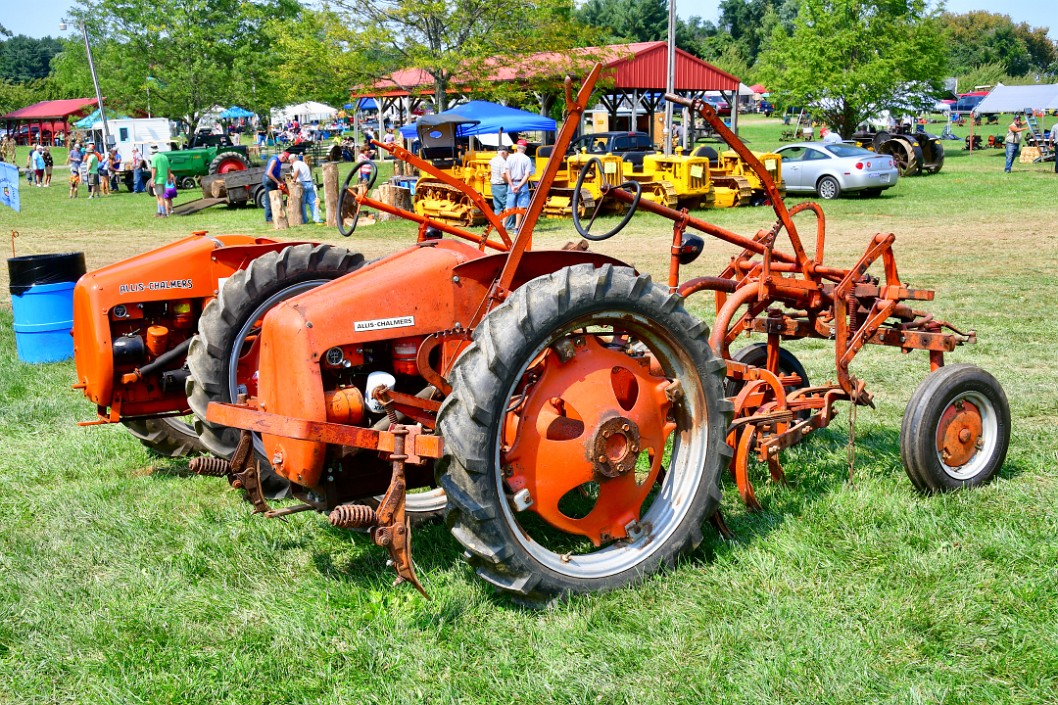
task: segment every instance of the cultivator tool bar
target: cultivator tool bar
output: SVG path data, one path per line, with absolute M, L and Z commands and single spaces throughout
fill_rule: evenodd
M 824 265 L 825 221 L 821 208 L 815 203 L 802 203 L 788 210 L 766 167 L 717 116 L 710 104 L 667 94 L 665 98 L 698 111 L 751 168 L 761 182 L 777 216 L 776 223 L 748 238 L 671 208 L 640 198 L 636 188 L 603 186 L 604 194 L 633 209 L 641 209 L 674 221 L 668 286 L 686 298 L 706 290 L 715 294 L 717 315 L 710 340 L 711 347 L 728 362 L 729 389 L 733 388 L 734 418 L 728 433 L 728 443 L 735 451 L 730 467 L 743 500 L 750 508 L 760 508 L 749 479 L 749 465 L 754 458 L 768 465 L 772 479 L 782 483 L 785 478 L 779 459 L 780 451 L 799 442 L 814 430 L 828 426 L 835 417 L 834 404 L 840 401 L 872 406 L 872 395 L 850 371 L 850 363 L 865 345 L 897 346 L 903 351 L 928 350 L 932 370 L 943 366 L 943 354 L 964 343 L 977 342 L 973 330 L 966 333 L 911 306 L 910 302 L 933 300 L 934 291 L 908 287 L 899 276 L 892 247 L 894 234 L 876 234 L 859 260 L 848 270 Z M 781 341 L 814 338 L 834 341 L 836 383 L 809 387 L 806 380 L 783 369 L 780 361 Z M 687 231 L 698 231 L 742 248 L 720 275 L 680 281 L 680 266 L 688 251 L 701 248 Z M 752 332 L 767 335 L 764 357 L 755 366 L 734 361 L 729 347 L 739 335 Z M 816 216 L 815 250 L 809 256 L 793 218 L 804 211 Z M 870 273 L 873 265 L 881 263 L 881 278 Z M 576 217 L 574 222 L 583 235 L 591 237 Z M 789 249 L 778 249 L 783 233 Z M 620 227 L 600 237 L 612 237 Z

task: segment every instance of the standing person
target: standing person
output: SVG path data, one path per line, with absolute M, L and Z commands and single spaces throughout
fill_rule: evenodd
M 164 215 L 167 217 L 172 214 L 173 206 L 173 201 L 177 196 L 177 189 L 174 175 L 170 172 L 165 183 L 163 194 Z
M 169 159 L 164 153 L 160 152 L 157 145 L 151 145 L 151 181 L 156 201 L 157 212 L 155 217 L 165 217 L 167 214 L 165 198 L 165 192 L 166 184 L 172 176 Z
M 33 166 L 35 174 L 35 185 L 38 187 L 43 187 L 44 183 L 45 169 L 46 165 L 43 155 L 43 147 L 38 145 L 33 152 L 32 156 Z
M 99 186 L 97 195 L 110 195 L 109 162 L 109 152 L 105 147 L 102 152 L 98 155 L 99 163 L 98 161 Z
M 68 158 L 67 163 L 71 172 L 79 174 L 83 156 L 79 143 L 74 143 L 68 153 Z
M 519 139 L 516 145 L 516 152 L 508 158 L 507 165 L 510 182 L 510 188 L 507 200 L 507 208 L 527 208 L 530 200 L 530 192 L 529 179 L 535 172 L 535 163 L 526 155 L 527 143 L 524 139 Z M 519 213 L 514 216 L 513 229 L 508 226 L 511 234 L 517 234 L 523 218 L 523 214 Z
M 283 152 L 269 158 L 266 164 L 264 174 L 262 178 L 262 185 L 265 189 L 265 197 L 264 202 L 265 214 L 265 223 L 271 222 L 273 216 L 270 197 L 272 191 L 279 190 L 282 184 L 281 178 L 282 172 L 282 164 L 286 163 L 290 157 L 289 152 Z
M 1004 172 L 1010 174 L 1013 162 L 1020 152 L 1020 148 L 1021 132 L 1026 129 L 1022 123 L 1021 114 L 1015 116 L 1014 120 L 1008 127 L 1008 131 L 1004 141 L 1006 156 Z
M 71 170 L 69 177 L 69 198 L 77 198 L 79 194 L 79 187 L 81 180 L 80 174 L 78 170 Z
M 134 146 L 131 153 L 133 180 L 133 193 L 139 193 L 143 191 L 143 178 L 142 159 L 140 150 L 138 146 Z
M 52 179 L 54 165 L 54 161 L 49 146 L 44 146 L 43 148 L 44 176 L 43 187 L 50 187 Z
M 1050 138 L 1052 145 L 1052 152 L 1055 156 L 1055 173 L 1058 173 L 1058 121 L 1052 127 L 1050 133 Z
M 121 168 L 121 156 L 117 148 L 115 147 L 110 149 L 110 156 L 108 166 L 110 177 L 110 190 L 117 194 L 119 187 L 119 179 Z
M 310 222 L 309 213 L 312 212 L 312 223 L 321 223 L 316 187 L 312 179 L 310 167 L 301 155 L 292 160 L 291 173 L 294 179 L 298 181 L 303 190 L 302 213 L 302 222 L 306 224 Z
M 501 144 L 496 155 L 490 161 L 490 182 L 494 212 L 498 214 L 505 210 L 509 192 L 510 180 L 507 162 L 509 151 L 505 145 Z M 510 226 L 505 222 L 505 228 Z
M 86 144 L 86 155 L 84 159 L 84 167 L 87 171 L 88 199 L 99 197 L 99 176 L 98 171 L 99 161 L 99 157 L 94 148 L 94 144 L 90 142 Z

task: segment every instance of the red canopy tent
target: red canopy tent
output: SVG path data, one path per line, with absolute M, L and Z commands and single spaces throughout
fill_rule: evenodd
M 8 134 L 16 133 L 16 141 L 20 144 L 27 144 L 33 141 L 33 127 L 36 127 L 36 139 L 46 144 L 53 144 L 56 132 L 61 129 L 64 134 L 68 134 L 70 118 L 82 118 L 97 106 L 96 98 L 80 98 L 40 102 L 8 113 L 0 117 L 4 122 Z M 24 124 L 30 127 L 24 136 L 17 133 L 18 127 Z

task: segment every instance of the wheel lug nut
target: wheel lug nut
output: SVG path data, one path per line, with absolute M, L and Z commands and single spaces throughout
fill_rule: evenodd
M 960 442 L 965 443 L 969 441 L 972 435 L 969 429 L 963 428 L 959 433 L 959 438 Z

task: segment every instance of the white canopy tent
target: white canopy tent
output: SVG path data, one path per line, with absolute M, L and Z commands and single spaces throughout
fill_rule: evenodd
M 311 122 L 315 120 L 325 121 L 333 119 L 337 114 L 338 110 L 325 104 L 313 101 L 309 101 L 299 104 L 288 106 L 278 110 L 272 110 L 270 116 L 272 124 L 285 123 L 296 118 L 303 123 Z
M 973 111 L 975 115 L 1003 113 L 1016 113 L 1028 109 L 1037 110 L 1058 109 L 1058 84 L 1044 84 L 1021 86 L 1008 86 L 999 84 L 983 99 Z

